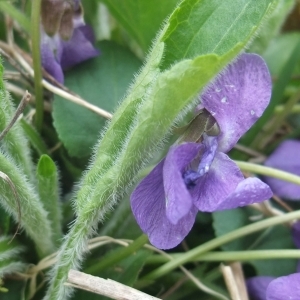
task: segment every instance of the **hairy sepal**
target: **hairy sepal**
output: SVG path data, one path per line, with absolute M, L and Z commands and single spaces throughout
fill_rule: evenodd
M 1 236 L 0 239 L 0 278 L 4 276 L 5 275 L 11 274 L 15 272 L 24 270 L 26 264 L 19 261 L 20 259 L 20 253 L 24 250 L 22 246 L 18 245 L 15 241 L 11 242 L 12 237 L 10 236 Z
M 14 218 L 16 222 L 20 222 L 21 227 L 25 229 L 26 232 L 35 243 L 38 253 L 42 257 L 52 252 L 54 248 L 51 237 L 52 234 L 49 219 L 48 221 L 47 213 L 42 204 L 34 188 L 23 173 L 21 169 L 15 165 L 13 160 L 8 155 L 4 155 L 0 150 L 0 159 L 1 171 L 7 175 L 14 184 L 18 198 L 16 198 L 7 182 L 2 179 L 0 181 L 0 187 L 1 191 L 0 196 L 0 205 Z M 19 205 L 21 214 L 21 220 L 19 220 Z
M 91 187 L 93 190 L 93 185 L 100 180 L 102 176 L 115 162 L 118 155 L 129 135 L 135 121 L 136 116 L 142 103 L 150 92 L 154 82 L 159 74 L 159 64 L 162 58 L 163 51 L 164 47 L 163 43 L 157 43 L 153 48 L 149 55 L 149 57 L 143 68 L 135 78 L 134 82 L 129 88 L 127 94 L 117 110 L 114 114 L 112 120 L 108 123 L 106 128 L 103 132 L 101 137 L 95 147 L 93 156 L 88 170 L 89 176 L 84 176 L 79 185 L 78 195 L 74 204 L 76 208 L 76 211 L 80 211 L 80 208 L 85 205 L 87 196 L 90 192 Z
M 30 154 L 30 150 L 28 142 L 25 137 L 23 130 L 18 121 L 9 131 L 6 135 L 1 142 L 1 147 L 5 152 L 9 154 L 14 161 L 16 165 L 20 167 L 24 174 L 29 180 L 33 184 L 35 183 L 34 168 L 31 158 Z M 0 90 L 0 132 L 4 130 L 10 121 L 13 115 L 15 109 L 11 99 L 9 93 L 4 90 Z

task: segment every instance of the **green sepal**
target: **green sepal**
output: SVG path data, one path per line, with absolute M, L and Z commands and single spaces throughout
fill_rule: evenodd
M 181 128 L 182 132 L 182 136 L 178 139 L 177 143 L 179 144 L 183 142 L 199 142 L 203 134 L 204 133 L 215 136 L 219 134 L 219 129 L 215 119 L 214 118 L 207 110 L 203 109 L 204 110 L 199 111 L 193 119 L 183 128 Z

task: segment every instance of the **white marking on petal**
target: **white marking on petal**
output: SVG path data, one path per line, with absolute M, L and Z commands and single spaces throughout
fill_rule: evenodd
M 222 103 L 227 103 L 227 97 L 223 97 L 221 100 Z
M 252 110 L 250 111 L 251 115 L 254 115 L 256 113 L 254 112 L 256 111 Z

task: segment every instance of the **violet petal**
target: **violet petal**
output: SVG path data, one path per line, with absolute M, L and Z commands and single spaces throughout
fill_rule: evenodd
M 292 300 L 299 300 L 300 298 L 300 273 L 297 273 L 286 276 L 283 276 L 273 280 L 268 286 L 267 288 L 266 295 L 266 299 L 269 300 L 281 300 L 285 299 Z
M 88 59 L 95 57 L 99 55 L 99 51 L 95 48 L 89 40 L 90 36 L 86 37 L 83 32 L 87 29 L 81 28 L 89 25 L 85 25 L 81 27 L 75 28 L 72 36 L 70 40 L 66 41 L 62 41 L 63 49 L 62 57 L 60 62 L 63 70 L 65 70 L 71 67 Z
M 300 221 L 298 221 L 292 225 L 292 233 L 293 241 L 295 245 L 299 250 L 300 248 Z
M 208 172 L 199 179 L 195 187 L 190 191 L 192 195 L 195 204 L 200 211 L 208 212 L 212 212 L 216 210 L 229 195 L 233 193 L 239 183 L 244 180 L 243 174 L 235 163 L 224 153 L 218 152 L 215 157 L 213 162 Z
M 97 41 L 96 40 L 94 32 L 91 26 L 87 25 L 83 26 L 81 26 L 78 28 L 83 34 L 88 41 L 93 44 Z
M 300 147 L 300 141 L 292 140 L 287 140 L 282 143 L 277 148 L 269 157 L 264 164 L 267 166 L 275 168 L 292 173 L 296 175 L 300 176 L 300 161 L 299 157 Z M 270 177 L 263 177 L 264 181 L 269 185 L 275 194 L 281 197 L 286 198 L 292 200 L 300 200 L 300 186 L 295 184 L 291 183 L 278 179 Z
M 249 177 L 240 182 L 237 186 L 233 193 L 228 196 L 217 208 L 216 210 L 220 210 L 231 209 L 248 205 L 255 203 L 258 203 L 270 198 L 273 194 L 269 186 L 263 182 L 259 179 L 254 177 Z
M 60 65 L 57 60 L 57 56 L 60 56 L 61 52 L 60 43 L 57 39 L 56 37 L 51 38 L 44 33 L 42 31 L 41 40 L 41 60 L 43 68 L 53 77 L 59 82 L 62 83 L 64 82 L 64 77 L 62 69 Z
M 212 84 L 211 83 L 201 96 L 204 107 L 211 113 L 218 123 L 221 130 L 219 137 L 219 150 L 223 152 L 228 152 L 237 142 L 240 138 L 256 121 L 262 114 L 269 103 L 271 95 L 271 78 L 267 67 L 263 59 L 259 56 L 255 54 L 242 54 L 221 73 Z
M 177 224 L 179 220 L 187 214 L 190 210 L 193 205 L 192 198 L 190 193 L 185 183 L 183 178 L 183 174 L 186 168 L 197 155 L 202 146 L 202 145 L 194 143 L 186 143 L 178 146 L 171 147 L 166 157 L 163 169 L 163 177 L 164 187 L 166 199 L 166 213 L 168 218 L 172 224 Z
M 224 153 L 218 153 L 215 158 L 208 173 L 200 178 L 195 188 L 191 191 L 195 204 L 199 210 L 204 211 L 211 212 L 215 211 L 235 208 L 263 201 L 271 197 L 272 193 L 271 189 L 263 182 L 257 178 L 250 178 L 244 179 L 243 175 L 237 165 Z
M 246 280 L 247 289 L 251 300 L 266 300 L 266 292 L 267 288 L 271 281 L 275 279 L 275 277 L 263 276 L 255 276 L 257 277 L 253 277 Z
M 166 216 L 165 196 L 163 182 L 163 171 L 164 159 L 150 172 L 150 174 L 143 179 L 131 195 L 131 208 L 136 219 L 143 232 L 147 234 L 151 243 L 158 248 L 163 249 L 169 249 L 178 245 L 190 231 L 194 223 L 197 212 L 196 206 L 192 206 L 191 210 L 182 218 L 178 222 L 176 225 L 172 224 Z

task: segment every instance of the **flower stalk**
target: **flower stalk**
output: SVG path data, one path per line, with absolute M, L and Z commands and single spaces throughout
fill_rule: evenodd
M 38 131 L 41 131 L 42 126 L 43 122 L 43 113 L 44 115 L 43 107 L 44 107 L 43 103 L 43 99 L 42 76 L 41 62 L 40 43 L 40 18 L 41 4 L 41 0 L 33 0 L 31 7 L 31 26 L 32 50 L 33 65 L 34 73 L 35 95 L 36 101 L 36 105 L 35 124 Z
M 281 224 L 295 220 L 300 219 L 300 211 L 293 212 L 263 220 L 253 224 L 248 225 L 216 238 L 197 247 L 191 250 L 158 268 L 152 272 L 146 275 L 143 279 L 148 280 L 152 280 L 157 279 L 165 275 L 174 269 L 190 261 L 191 261 L 213 249 L 217 248 L 234 240 L 239 238 L 275 225 Z

